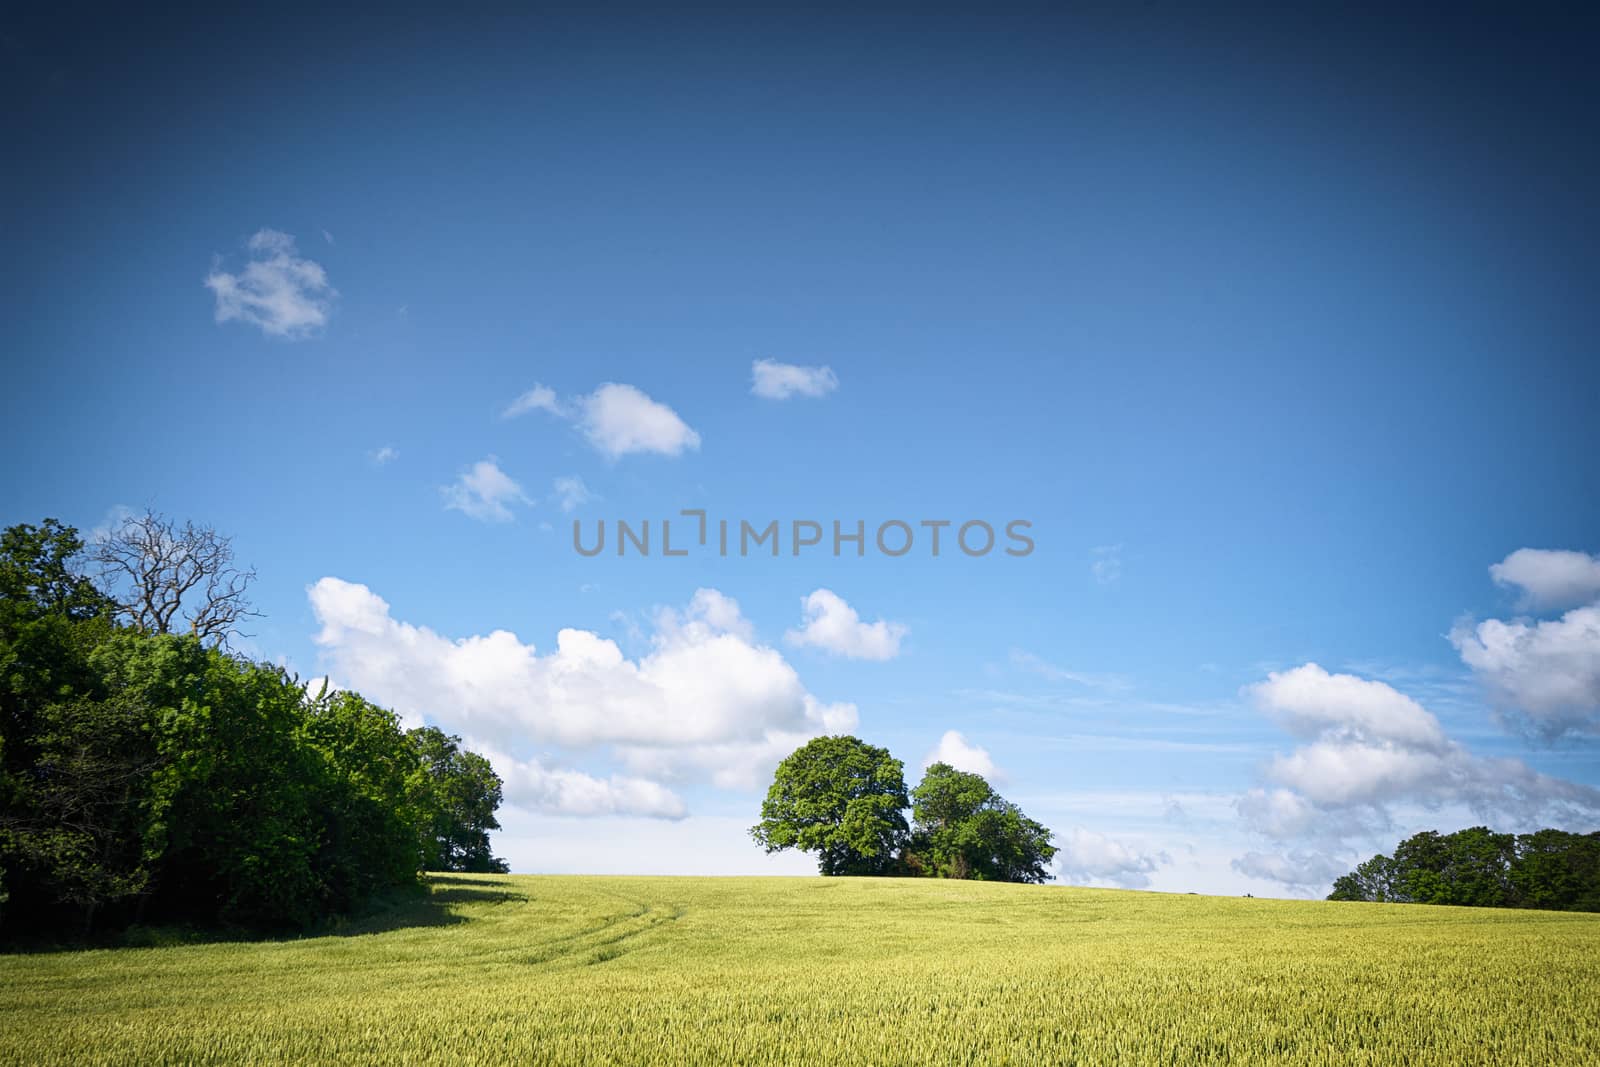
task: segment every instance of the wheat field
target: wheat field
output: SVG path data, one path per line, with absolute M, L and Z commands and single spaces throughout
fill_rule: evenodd
M 1498 1067 L 1600 1064 L 1600 915 L 1220 898 L 1103 890 L 917 880 L 508 876 L 434 876 L 429 897 L 332 936 L 278 941 L 196 943 L 0 956 L 0 1064 L 424 1063 L 651 1064 L 1480 1064 Z

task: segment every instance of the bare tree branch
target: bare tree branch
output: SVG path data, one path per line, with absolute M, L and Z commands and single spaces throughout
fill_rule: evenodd
M 214 528 L 186 522 L 181 526 L 153 511 L 127 518 L 93 545 L 89 557 L 100 569 L 102 581 L 131 625 L 154 634 L 187 631 L 207 643 L 226 648 L 232 636 L 250 636 L 239 629 L 242 620 L 259 616 L 245 596 L 256 571 L 235 568 L 231 538 L 218 534 Z

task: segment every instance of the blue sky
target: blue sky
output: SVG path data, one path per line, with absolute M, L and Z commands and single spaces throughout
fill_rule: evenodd
M 1421 827 L 1600 827 L 1600 484 L 1597 158 L 1592 129 L 1594 23 L 1051 15 L 662 17 L 616 9 L 606 17 L 338 20 L 12 20 L 0 35 L 8 59 L 4 217 L 4 522 L 57 516 L 89 531 L 145 506 L 218 526 L 259 574 L 250 653 L 350 686 L 492 750 L 509 786 L 498 846 L 518 870 L 805 872 L 806 857 L 765 857 L 744 837 L 775 759 L 814 732 L 845 727 L 901 756 L 912 779 L 934 751 L 998 775 L 1003 792 L 1057 831 L 1063 881 L 1259 894 L 1315 894 L 1350 863 Z M 1028 521 L 1029 556 L 910 553 L 739 557 L 579 556 L 571 523 L 659 522 L 684 508 L 751 522 Z M 817 395 L 759 396 L 757 361 L 779 363 Z

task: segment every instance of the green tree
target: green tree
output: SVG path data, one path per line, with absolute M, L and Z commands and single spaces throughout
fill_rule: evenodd
M 909 804 L 901 762 L 884 750 L 850 736 L 829 736 L 811 740 L 781 762 L 761 808 L 761 822 L 751 829 L 752 838 L 770 853 L 793 848 L 818 854 L 821 875 L 877 875 L 893 873 L 908 831 L 904 810 Z
M 1515 858 L 1509 874 L 1517 904 L 1528 907 L 1557 910 L 1600 911 L 1600 832 L 1581 835 L 1554 829 L 1543 829 L 1533 833 L 1520 835 L 1516 840 Z
M 421 826 L 424 817 L 411 796 L 411 784 L 421 765 L 420 756 L 392 713 L 347 690 L 329 694 L 325 690 L 306 704 L 304 735 L 325 759 L 326 793 L 320 806 L 325 826 L 315 867 L 330 899 L 346 911 L 387 890 L 413 882 L 422 869 Z
M 912 795 L 914 823 L 907 865 L 920 873 L 949 878 L 1039 883 L 1049 878 L 1048 865 L 1058 850 L 1050 844 L 1051 832 L 1041 824 L 1026 817 L 1018 807 L 997 794 L 984 778 L 941 762 L 931 765 Z
M 147 517 L 100 544 L 128 550 L 122 576 L 138 595 L 115 604 L 77 571 L 83 545 L 74 530 L 52 520 L 0 532 L 0 869 L 4 932 L 48 936 L 146 919 L 255 928 L 305 928 L 356 910 L 386 890 L 416 885 L 421 867 L 484 871 L 505 869 L 488 848 L 502 786 L 488 762 L 434 729 L 405 733 L 392 713 L 346 691 L 309 699 L 299 681 L 275 666 L 250 662 L 224 649 L 233 623 L 250 613 L 241 595 L 251 575 L 232 570 L 230 542 L 213 531 Z M 175 633 L 181 611 L 188 634 Z
M 1335 880 L 1332 892 L 1327 899 L 1332 900 L 1382 902 L 1408 902 L 1409 898 L 1399 889 L 1394 861 L 1389 856 L 1380 854 L 1358 865 L 1354 871 Z
M 152 772 L 161 762 L 150 737 L 151 711 L 139 701 L 118 697 L 103 700 L 81 697 L 47 706 L 39 718 L 35 762 L 0 812 L 0 846 L 29 876 L 36 896 L 78 912 L 84 933 L 90 932 L 99 909 L 146 892 L 151 882 L 154 853 L 149 847 L 150 830 L 143 803 Z
M 87 897 L 98 903 L 118 897 L 131 882 L 97 878 L 84 866 L 108 842 L 102 808 L 84 793 L 93 786 L 92 764 L 108 749 L 95 745 L 80 727 L 93 701 L 104 695 L 86 659 L 90 650 L 111 631 L 110 604 L 77 569 L 83 544 L 75 529 L 48 518 L 39 525 L 19 524 L 0 532 L 0 880 L 0 894 L 9 914 L 24 914 L 65 901 Z M 59 823 L 63 811 L 84 804 L 95 808 L 95 833 L 77 833 Z
M 1486 907 L 1520 906 L 1566 910 L 1600 911 L 1600 832 L 1582 835 L 1547 829 L 1514 837 L 1479 825 L 1445 835 L 1424 830 L 1399 844 L 1393 858 L 1378 855 L 1336 880 L 1329 899 L 1408 902 Z
M 160 893 L 167 912 L 187 919 L 268 928 L 308 926 L 338 907 L 326 899 L 317 869 L 331 785 L 325 759 L 302 738 L 304 696 L 299 686 L 277 667 L 247 662 L 204 645 L 199 637 L 141 633 L 124 629 L 96 650 L 92 660 L 110 689 L 157 709 L 155 731 L 162 764 L 152 779 L 149 801 L 154 844 L 162 853 Z
M 113 604 L 91 581 L 80 573 L 78 560 L 85 547 L 75 528 L 48 517 L 38 526 L 19 524 L 0 532 L 0 604 L 35 615 L 57 614 L 73 621 L 88 619 L 111 609 Z
M 417 811 L 422 863 L 425 870 L 497 873 L 508 871 L 507 863 L 493 855 L 487 832 L 500 828 L 494 814 L 502 799 L 502 782 L 486 758 L 461 748 L 459 737 L 447 735 L 433 726 L 410 730 L 407 736 L 418 761 L 409 781 L 408 794 Z

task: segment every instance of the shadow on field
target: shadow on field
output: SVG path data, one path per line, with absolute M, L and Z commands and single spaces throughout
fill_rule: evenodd
M 171 924 L 134 925 L 122 931 L 68 941 L 31 941 L 25 938 L 0 944 L 0 955 L 27 955 L 113 948 L 150 948 L 189 945 L 241 943 L 279 943 L 326 937 L 355 937 L 407 929 L 458 925 L 472 921 L 454 910 L 457 906 L 527 902 L 528 896 L 485 881 L 441 875 L 427 875 L 423 888 L 389 897 L 357 915 L 339 918 L 305 931 L 277 933 Z

